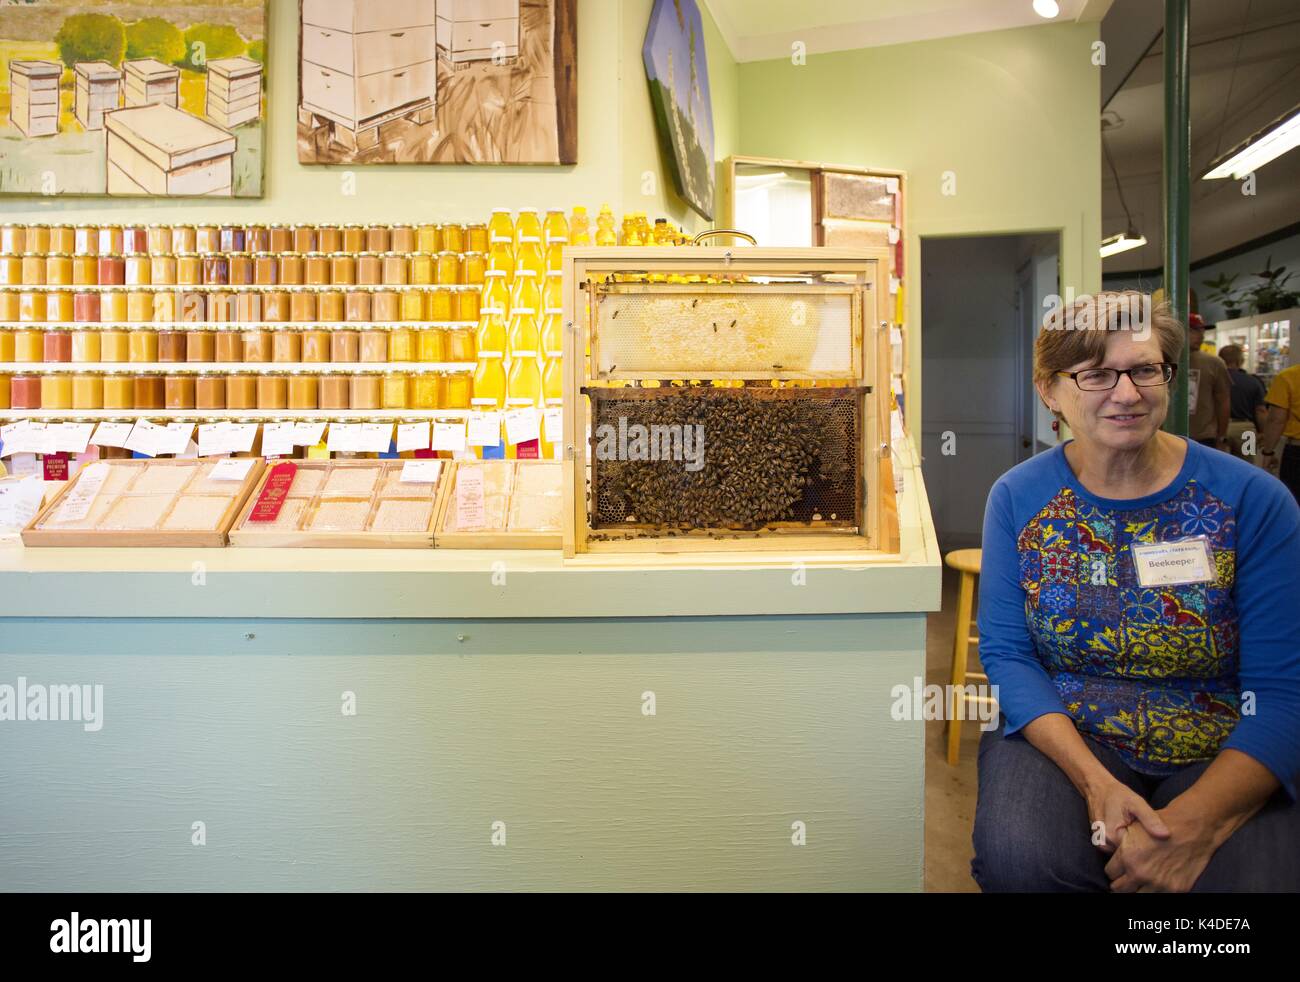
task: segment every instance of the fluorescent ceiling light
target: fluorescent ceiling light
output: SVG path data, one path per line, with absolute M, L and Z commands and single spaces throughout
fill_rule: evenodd
M 1100 256 L 1104 258 L 1147 245 L 1147 239 L 1135 230 L 1130 230 L 1103 239 L 1100 248 Z
M 1058 16 L 1060 9 L 1057 0 L 1033 0 L 1032 6 L 1034 11 L 1041 17 L 1048 19 L 1052 19 Z
M 1211 163 L 1201 178 L 1208 180 L 1228 178 L 1241 179 L 1300 144 L 1300 105 L 1297 105 L 1262 129 Z

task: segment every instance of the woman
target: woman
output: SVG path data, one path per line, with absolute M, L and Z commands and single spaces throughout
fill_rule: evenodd
M 990 492 L 985 521 L 978 621 L 982 662 L 999 695 L 1003 724 L 981 740 L 973 875 L 984 890 L 1300 891 L 1300 606 L 1300 508 L 1280 483 L 1257 467 L 1162 431 L 1184 336 L 1179 322 L 1138 293 L 1100 295 L 1060 312 L 1071 321 L 1046 325 L 1035 344 L 1035 387 L 1046 405 L 1069 426 L 1074 439 L 1011 469 Z

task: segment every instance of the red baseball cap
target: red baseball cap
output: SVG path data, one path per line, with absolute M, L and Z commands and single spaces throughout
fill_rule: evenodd
M 1188 325 L 1189 329 L 1198 328 L 1204 329 L 1206 327 L 1206 323 L 1203 317 L 1198 313 L 1190 313 L 1188 321 Z

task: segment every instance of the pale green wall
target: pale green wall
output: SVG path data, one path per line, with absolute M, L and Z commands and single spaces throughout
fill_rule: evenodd
M 297 163 L 296 122 L 298 28 L 296 0 L 270 0 L 268 87 L 269 145 L 264 198 L 233 201 L 188 200 L 171 202 L 91 198 L 0 198 L 0 213 L 19 221 L 103 220 L 163 222 L 199 220 L 389 222 L 431 220 L 484 220 L 494 206 L 549 208 L 585 204 L 590 210 L 608 201 L 619 214 L 626 209 L 645 210 L 652 218 L 665 215 L 698 229 L 707 225 L 677 199 L 658 155 L 651 106 L 640 54 L 652 0 L 579 0 L 579 164 L 569 167 L 531 166 L 508 167 L 376 166 L 358 168 L 306 166 Z M 735 152 L 738 112 L 736 67 L 705 9 L 706 33 L 719 136 L 717 157 Z M 639 176 L 646 169 L 655 171 L 656 195 L 642 197 Z M 342 175 L 350 170 L 355 174 L 355 196 L 344 196 Z
M 1100 288 L 1100 205 L 1099 69 L 1091 63 L 1091 46 L 1098 36 L 1096 24 L 1061 24 L 985 33 L 954 38 L 809 56 L 801 67 L 786 59 L 740 65 L 741 153 L 904 170 L 908 175 L 906 264 L 911 286 L 907 294 L 910 354 L 908 416 L 912 432 L 920 432 L 920 293 L 918 280 L 919 236 L 1062 230 L 1062 286 L 1086 293 Z M 940 185 L 945 171 L 956 173 L 956 195 L 943 196 Z

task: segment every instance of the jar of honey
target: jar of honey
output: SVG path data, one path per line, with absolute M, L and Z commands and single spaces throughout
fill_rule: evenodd
M 437 262 L 435 255 L 428 253 L 415 253 L 409 256 L 409 282 L 414 285 L 430 285 L 436 282 L 437 270 L 436 266 Z
M 301 336 L 297 331 L 277 330 L 272 333 L 272 361 L 280 363 L 297 363 L 302 361 L 302 353 Z
M 291 314 L 291 293 L 280 291 L 268 291 L 262 295 L 262 316 L 264 321 L 278 323 L 289 322 Z
M 411 362 L 416 360 L 415 341 L 415 332 L 408 328 L 394 328 L 388 332 L 389 336 L 389 348 L 388 357 L 391 362 Z
M 178 225 L 172 227 L 171 237 L 171 247 L 169 251 L 177 254 L 182 253 L 197 253 L 197 230 L 195 226 L 189 225 Z
M 254 282 L 259 285 L 276 285 L 278 281 L 278 259 L 275 254 L 268 252 L 260 252 L 253 257 L 254 273 Z
M 185 343 L 186 361 L 196 363 L 210 363 L 215 361 L 216 345 L 216 332 L 202 329 L 195 329 L 185 332 Z
M 244 347 L 242 334 L 234 331 L 220 330 L 212 332 L 215 338 L 215 349 L 213 361 L 221 363 L 238 363 L 244 361 Z
M 0 321 L 13 322 L 20 320 L 21 297 L 19 292 L 10 290 L 0 290 Z
M 489 245 L 489 234 L 486 224 L 474 224 L 466 227 L 466 233 L 464 251 L 471 253 L 487 253 Z
M 232 285 L 252 285 L 255 281 L 254 261 L 252 255 L 246 252 L 233 252 L 228 254 L 229 278 L 228 282 Z
M 178 285 L 198 285 L 203 282 L 202 261 L 200 256 L 196 253 L 184 253 L 175 255 L 177 268 L 176 281 Z
M 355 285 L 357 276 L 356 261 L 353 255 L 341 252 L 332 254 L 329 258 L 330 266 L 330 282 L 335 285 Z
M 317 240 L 316 245 L 317 251 L 328 254 L 341 251 L 343 247 L 342 227 L 337 225 L 319 225 L 317 229 Z
M 143 254 L 134 254 L 123 257 L 125 285 L 151 285 L 152 278 L 151 258 Z
M 72 361 L 72 343 L 71 332 L 64 330 L 53 330 L 45 333 L 43 341 L 43 360 L 48 363 L 63 363 Z
M 381 400 L 383 409 L 402 409 L 409 408 L 411 400 L 410 383 L 410 376 L 404 373 L 388 373 L 383 378 Z
M 25 291 L 19 294 L 19 320 L 26 322 L 44 322 L 47 309 L 47 299 L 44 293 L 33 291 Z
M 367 228 L 366 237 L 366 251 L 378 253 L 383 253 L 391 251 L 391 235 L 389 227 L 385 225 L 372 225 Z
M 195 408 L 203 410 L 218 410 L 226 408 L 226 380 L 224 376 L 211 374 L 200 374 L 195 380 Z
M 226 409 L 252 409 L 257 408 L 257 378 L 249 374 L 234 374 L 226 377 Z
M 248 363 L 269 363 L 272 359 L 272 347 L 271 332 L 267 330 L 258 328 L 245 331 L 242 336 L 244 361 Z
M 445 387 L 441 374 L 430 372 L 413 376 L 411 387 L 412 406 L 417 409 L 434 409 L 440 407 L 440 389 Z
M 74 294 L 69 291 L 58 290 L 60 291 L 48 291 L 46 295 L 46 322 L 65 323 L 74 321 L 75 309 Z
M 116 363 L 130 362 L 129 343 L 129 335 L 127 331 L 117 328 L 105 328 L 99 332 L 100 351 L 98 361 Z
M 111 373 L 103 377 L 103 409 L 134 409 L 134 376 L 123 374 Z
M 486 254 L 481 252 L 468 252 L 462 255 L 461 270 L 461 279 L 463 283 L 481 286 L 484 283 L 487 265 Z
M 6 375 L 0 374 L 0 410 L 7 410 L 12 408 L 11 401 L 11 383 L 10 376 Z
M 448 361 L 468 363 L 477 361 L 477 353 L 474 327 L 466 326 L 447 329 L 446 338 L 446 356 Z
M 437 253 L 443 249 L 441 234 L 438 226 L 434 224 L 422 224 L 418 226 L 416 251 L 424 253 Z
M 380 329 L 370 329 L 359 331 L 359 356 L 356 360 L 360 362 L 384 362 L 389 360 L 388 353 L 388 331 Z
M 477 323 L 481 314 L 481 294 L 475 290 L 464 290 L 453 294 L 453 300 L 452 319 L 456 321 Z
M 139 328 L 131 330 L 128 337 L 129 343 L 129 361 L 133 363 L 155 363 L 159 361 L 159 345 L 158 332 L 152 329 Z
M 152 322 L 154 313 L 153 292 L 146 290 L 131 290 L 126 292 L 126 320 L 137 323 L 146 322 Z
M 466 409 L 470 407 L 473 393 L 472 374 L 468 372 L 457 372 L 446 376 L 446 389 L 441 408 L 454 409 Z
M 311 375 L 295 373 L 290 375 L 288 382 L 288 408 L 295 410 L 315 410 L 318 406 L 318 379 L 317 375 Z
M 331 332 L 327 330 L 315 329 L 302 332 L 300 360 L 305 363 L 326 363 L 330 362 L 331 338 Z
M 350 379 L 344 375 L 326 375 L 321 377 L 319 384 L 318 395 L 319 408 L 323 410 L 351 409 L 350 400 Z
M 427 293 L 426 300 L 425 319 L 435 322 L 446 322 L 452 320 L 452 303 L 453 291 L 445 289 L 438 289 Z
M 416 357 L 418 361 L 428 363 L 446 361 L 446 336 L 443 328 L 429 328 L 418 332 Z
M 73 257 L 69 254 L 48 254 L 46 260 L 45 282 L 49 285 L 69 286 L 73 284 Z
M 381 408 L 381 402 L 382 376 L 375 374 L 351 375 L 349 390 L 350 409 L 357 410 L 377 409 Z
M 189 374 L 166 375 L 164 386 L 164 394 L 165 408 L 174 410 L 181 409 L 194 409 L 196 402 L 196 381 L 194 376 Z
M 317 294 L 318 309 L 317 314 L 318 320 L 325 322 L 338 322 L 344 320 L 344 295 L 342 291 L 334 290 L 327 290 Z
M 124 250 L 124 241 L 123 230 L 120 225 L 100 225 L 98 232 L 98 252 L 101 256 L 109 254 L 121 254 Z
M 417 234 L 414 226 L 406 224 L 390 225 L 389 234 L 389 250 L 393 252 L 408 253 L 415 251 L 417 247 Z
M 98 281 L 98 258 L 91 255 L 77 255 L 72 258 L 73 285 L 96 285 Z
M 466 231 L 464 225 L 454 224 L 446 224 L 441 227 L 442 247 L 444 251 L 459 253 L 466 251 Z
M 96 410 L 104 408 L 104 381 L 102 376 L 91 374 L 77 374 L 72 376 L 72 409 Z
M 11 254 L 0 254 L 0 285 L 22 285 L 22 257 Z
M 358 224 L 348 224 L 343 227 L 342 234 L 342 251 L 355 254 L 366 250 L 366 227 Z
M 263 294 L 257 293 L 239 293 L 234 295 L 234 320 L 239 323 L 254 323 L 262 320 L 262 310 Z
M 452 251 L 444 251 L 437 256 L 436 283 L 444 285 L 454 285 L 462 282 L 462 267 L 460 254 Z
M 245 231 L 242 227 L 233 225 L 220 226 L 219 233 L 219 247 L 221 251 L 226 253 L 243 251 L 246 246 L 246 236 Z
M 6 223 L 0 226 L 0 251 L 20 254 L 27 250 L 26 241 L 26 226 L 14 223 Z
M 293 239 L 292 246 L 294 252 L 306 254 L 305 253 L 316 251 L 318 247 L 315 226 L 303 224 L 291 226 Z
M 153 319 L 155 323 L 175 323 L 179 320 L 176 309 L 178 294 L 171 291 L 155 291 L 152 296 L 153 310 Z
M 382 265 L 381 276 L 384 285 L 405 285 L 408 281 L 409 264 L 407 256 L 403 253 L 387 252 L 382 255 L 381 261 Z
M 293 251 L 293 239 L 291 230 L 288 226 L 280 224 L 270 224 L 267 229 L 269 242 L 268 251 L 279 254 Z
M 378 253 L 371 252 L 363 252 L 356 257 L 357 283 L 361 285 L 379 285 L 382 281 L 382 260 Z
M 15 351 L 14 336 L 12 331 L 0 330 L 0 363 L 9 363 L 15 360 L 14 355 Z
M 42 409 L 41 390 L 41 376 L 35 375 L 13 375 L 10 380 L 10 408 L 15 409 Z
M 317 320 L 317 297 L 315 293 L 303 291 L 290 294 L 290 319 L 295 322 L 308 322 Z
M 357 331 L 349 330 L 330 331 L 330 361 L 340 363 L 355 363 L 359 361 L 359 335 Z
M 202 256 L 202 268 L 203 284 L 208 285 L 230 285 L 230 263 L 226 256 L 218 254 L 208 254 Z
M 400 295 L 400 307 L 399 311 L 401 320 L 406 321 L 424 321 L 425 301 L 425 295 L 422 290 L 404 290 Z
M 400 320 L 400 296 L 396 292 L 384 290 L 377 290 L 371 296 L 372 317 L 375 322 L 384 323 L 390 323 Z
M 27 253 L 22 256 L 22 285 L 44 285 L 46 274 L 45 254 Z
M 327 285 L 331 284 L 331 275 L 330 260 L 328 256 L 320 252 L 311 252 L 304 255 L 303 259 L 304 267 L 304 280 L 306 284 L 316 286 Z
M 218 226 L 210 225 L 197 225 L 196 230 L 196 251 L 205 255 L 220 252 L 220 231 Z
M 265 409 L 282 410 L 288 408 L 288 381 L 285 375 L 261 375 L 256 379 L 257 403 L 257 409 Z
M 44 346 L 45 334 L 43 330 L 19 329 L 14 332 L 14 362 L 37 363 L 44 361 Z
M 100 296 L 100 315 L 101 323 L 119 323 L 127 321 L 128 307 L 128 297 L 126 291 L 101 291 Z
M 71 362 L 100 362 L 102 358 L 102 338 L 98 330 L 78 330 L 70 332 Z
M 136 375 L 133 380 L 134 400 L 134 409 L 141 410 L 160 409 L 165 408 L 165 378 L 160 375 Z
M 348 290 L 345 297 L 344 319 L 349 322 L 368 322 L 372 320 L 372 302 L 371 295 L 368 291 L 360 290 Z
M 68 409 L 72 408 L 73 397 L 71 376 L 63 373 L 44 375 L 41 379 L 41 409 Z
M 73 252 L 77 255 L 96 255 L 98 251 L 98 227 L 91 225 L 79 225 L 74 228 L 74 245 Z
M 214 323 L 228 323 L 234 321 L 237 313 L 236 306 L 236 295 L 222 292 L 213 292 L 208 294 L 206 301 L 208 320 Z
M 122 254 L 148 254 L 148 236 L 146 227 L 133 225 L 123 226 L 122 235 Z
M 172 243 L 173 235 L 171 226 L 165 224 L 153 223 L 147 226 L 146 232 L 147 252 L 152 255 L 163 254 L 170 254 L 173 250 Z
M 150 277 L 153 284 L 160 285 L 176 285 L 178 273 L 177 258 L 170 254 L 154 254 L 149 257 L 150 267 Z

